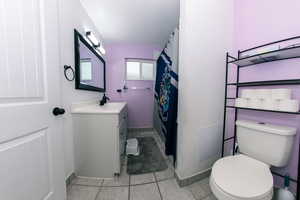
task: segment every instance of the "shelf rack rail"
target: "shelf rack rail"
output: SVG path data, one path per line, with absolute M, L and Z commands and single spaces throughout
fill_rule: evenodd
M 300 58 L 300 45 L 290 46 L 280 49 L 272 51 L 241 58 L 241 54 L 250 51 L 260 48 L 291 40 L 300 39 L 300 35 L 296 37 L 294 37 L 278 41 L 266 44 L 242 51 L 238 51 L 238 58 L 233 57 L 228 52 L 226 55 L 225 92 L 224 105 L 224 115 L 223 132 L 222 153 L 222 157 L 224 157 L 225 149 L 225 143 L 233 140 L 232 153 L 234 156 L 237 150 L 236 147 L 237 139 L 236 132 L 237 126 L 234 124 L 234 136 L 226 138 L 226 127 L 227 109 L 234 109 L 234 123 L 237 121 L 238 115 L 238 111 L 242 109 L 244 110 L 248 110 L 265 112 L 278 113 L 298 115 L 300 116 L 300 112 L 289 112 L 257 109 L 245 108 L 241 108 L 233 106 L 228 106 L 228 100 L 233 100 L 238 98 L 239 92 L 240 87 L 264 86 L 285 85 L 300 85 L 300 79 L 273 80 L 269 81 L 242 82 L 240 82 L 240 68 L 247 67 L 264 63 L 276 61 L 289 59 Z M 298 164 L 298 175 L 297 180 L 290 178 L 290 182 L 291 181 L 297 184 L 297 199 L 300 199 L 300 145 L 299 143 Z M 229 68 L 232 64 L 236 65 L 236 83 L 229 83 Z M 228 97 L 228 87 L 235 86 L 235 97 Z M 272 171 L 273 175 L 284 178 L 284 175 Z M 252 62 L 253 58 L 255 58 L 255 62 Z M 272 60 L 268 59 L 268 58 L 272 57 Z M 276 55 L 274 58 L 274 53 Z

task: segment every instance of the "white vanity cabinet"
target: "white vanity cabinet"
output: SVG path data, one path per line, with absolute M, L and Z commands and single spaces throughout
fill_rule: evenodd
M 120 174 L 121 162 L 121 156 L 125 151 L 125 146 L 127 134 L 127 123 L 128 115 L 126 103 L 108 103 L 103 106 L 93 104 L 85 105 L 79 105 L 73 106 L 72 111 L 74 127 L 75 172 L 77 176 L 104 178 L 113 178 L 114 175 Z

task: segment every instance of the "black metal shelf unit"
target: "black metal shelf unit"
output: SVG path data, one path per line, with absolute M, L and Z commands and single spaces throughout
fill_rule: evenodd
M 286 80 L 279 80 L 263 81 L 246 82 L 234 83 L 227 83 L 227 85 L 237 86 L 242 87 L 259 86 L 266 86 L 283 85 L 299 85 L 300 83 L 300 79 L 288 79 Z
M 251 50 L 257 49 L 268 46 L 281 43 L 282 42 L 284 42 L 300 38 L 300 36 L 296 37 L 295 37 L 270 43 L 256 47 L 242 51 L 239 52 L 239 56 L 238 59 L 233 59 L 233 60 L 228 63 L 230 63 L 234 64 L 240 67 L 246 67 L 263 63 L 276 61 L 281 60 L 296 58 L 300 58 L 300 45 L 298 44 L 294 45 L 290 45 L 281 49 L 278 45 L 278 49 L 253 55 L 248 56 L 241 58 L 240 55 L 246 52 L 253 51 Z
M 300 112 L 290 112 L 284 111 L 270 110 L 258 109 L 243 107 L 229 106 L 225 106 L 228 108 L 234 108 L 244 110 L 260 111 L 266 112 L 281 113 L 287 114 L 300 115 Z
M 300 44 L 290 46 L 285 48 L 259 54 L 253 55 L 247 57 L 241 58 L 241 55 L 245 53 L 253 50 L 271 45 L 275 45 L 280 43 L 296 39 L 300 39 L 300 36 L 291 38 L 270 43 L 249 49 L 242 51 L 238 51 L 238 59 L 226 53 L 226 75 L 225 80 L 226 82 L 225 87 L 224 110 L 223 138 L 222 149 L 222 157 L 224 157 L 224 153 L 225 143 L 229 141 L 233 141 L 232 151 L 234 156 L 235 150 L 237 137 L 236 136 L 236 131 L 237 127 L 234 124 L 234 136 L 232 137 L 226 138 L 226 123 L 227 109 L 234 109 L 234 121 L 238 120 L 237 119 L 239 110 L 246 110 L 264 112 L 276 113 L 287 114 L 300 115 L 300 112 L 292 112 L 278 111 L 237 107 L 228 105 L 227 106 L 228 100 L 233 100 L 238 98 L 239 90 L 242 87 L 264 86 L 283 85 L 300 85 L 300 79 L 273 80 L 267 81 L 244 82 L 240 82 L 240 76 L 239 78 L 241 68 L 268 62 L 283 60 L 296 58 L 300 58 Z M 229 72 L 228 72 L 230 63 L 236 66 L 237 73 L 236 74 L 236 83 L 229 83 L 228 80 Z M 297 183 L 297 199 L 300 199 L 300 143 L 299 146 L 298 172 L 297 180 L 290 178 L 290 181 Z M 235 97 L 227 97 L 228 92 L 227 91 L 229 86 L 235 86 L 236 88 Z M 284 175 L 275 172 L 271 172 L 276 176 L 284 178 Z

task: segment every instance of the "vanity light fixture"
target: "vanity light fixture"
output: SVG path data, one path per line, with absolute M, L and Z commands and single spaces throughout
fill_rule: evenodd
M 101 46 L 97 48 L 102 55 L 105 55 L 106 51 L 103 46 L 104 45 L 99 45 Z
M 86 36 L 91 43 L 92 43 L 95 48 L 96 48 L 100 47 L 100 43 L 93 33 L 91 31 L 87 31 L 86 34 Z
M 93 47 L 97 49 L 102 55 L 105 55 L 106 52 L 104 48 L 93 33 L 90 31 L 86 31 L 86 36 L 88 40 L 92 43 Z

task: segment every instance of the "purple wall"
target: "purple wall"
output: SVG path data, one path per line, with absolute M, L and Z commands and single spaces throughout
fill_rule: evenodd
M 140 45 L 109 45 L 106 47 L 107 53 L 106 57 L 107 69 L 107 94 L 111 99 L 113 101 L 125 101 L 128 103 L 129 117 L 129 128 L 153 128 L 153 116 L 154 96 L 153 89 L 154 81 L 127 81 L 127 85 L 129 88 L 134 87 L 141 88 L 145 88 L 149 87 L 152 90 L 131 90 L 129 89 L 125 92 L 118 94 L 116 90 L 124 87 L 125 73 L 125 58 L 138 58 L 153 59 L 154 51 L 158 51 L 162 50 L 156 46 Z
M 291 37 L 300 35 L 300 28 L 299 24 L 300 14 L 299 10 L 300 6 L 300 1 L 298 0 L 281 1 L 267 0 L 262 1 L 246 0 L 241 1 L 235 1 L 235 23 L 234 52 L 236 57 L 237 50 L 242 50 L 266 43 Z M 240 81 L 271 80 L 293 78 L 299 79 L 300 75 L 300 59 L 295 59 L 291 60 L 275 62 L 263 64 L 247 68 L 242 68 L 240 76 Z M 297 179 L 298 160 L 300 125 L 300 117 L 295 115 L 288 115 L 272 113 L 266 113 L 251 111 L 239 111 L 239 118 L 290 126 L 298 128 L 298 134 L 295 143 L 292 157 L 287 167 L 283 169 L 274 169 L 284 174 L 287 172 L 295 179 Z M 300 86 L 279 86 L 270 88 L 293 88 L 293 98 L 300 100 Z M 277 186 L 282 186 L 283 182 L 281 178 L 275 177 L 275 182 Z M 296 190 L 296 184 L 292 184 L 292 188 L 295 193 Z M 233 115 L 229 115 L 229 121 L 233 121 Z M 227 129 L 232 131 L 232 126 Z M 230 73 L 234 75 L 234 70 Z M 234 80 L 232 76 L 230 80 Z

